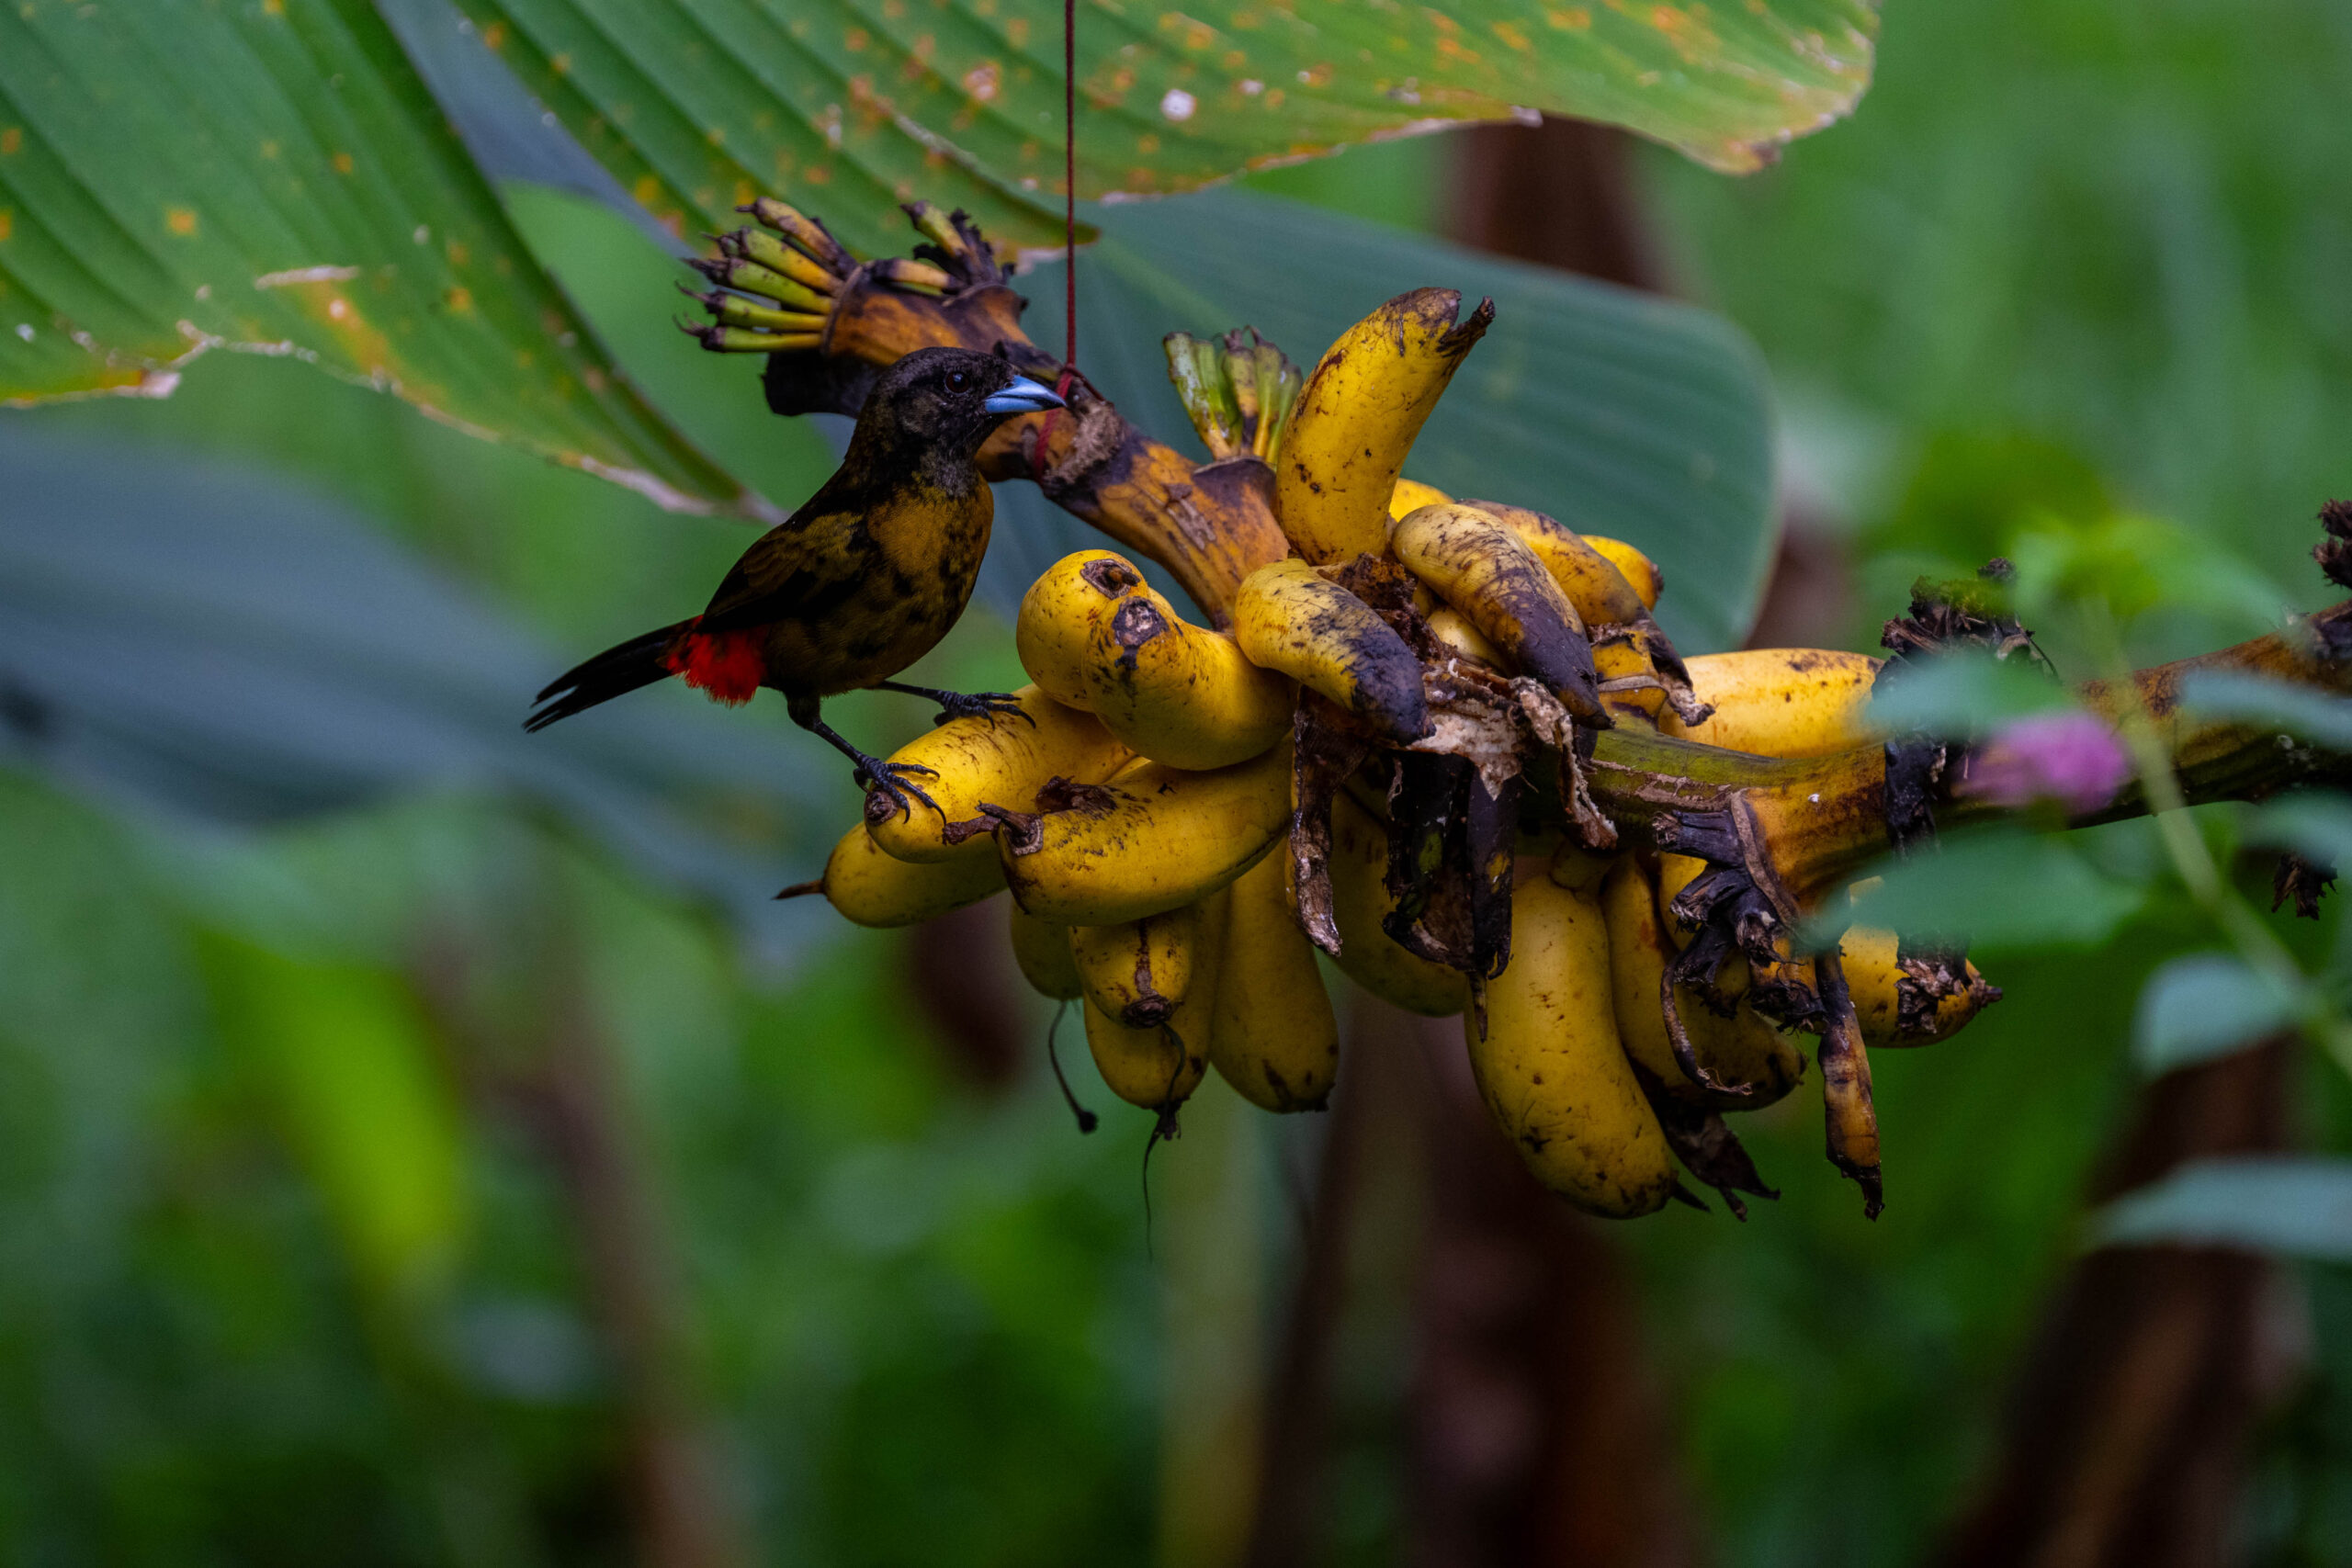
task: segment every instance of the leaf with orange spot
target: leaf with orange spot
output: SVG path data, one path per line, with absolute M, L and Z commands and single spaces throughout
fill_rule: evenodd
M 673 507 L 758 510 L 763 504 L 694 447 L 629 386 L 528 251 L 375 10 L 363 0 L 309 0 L 286 7 L 7 6 L 0 12 L 0 404 L 107 393 L 168 394 L 187 363 L 215 347 L 258 349 L 390 391 L 448 423 L 619 479 Z
M 1247 170 L 1396 134 L 1550 113 L 1623 126 L 1727 173 L 1758 169 L 1783 144 L 1850 112 L 1871 78 L 1877 26 L 1876 0 L 1603 0 L 1566 6 L 1544 0 L 1465 0 L 1448 8 L 1327 0 L 1308 7 L 1238 0 L 1154 10 L 1122 0 L 1081 0 L 1078 8 L 1079 192 L 1085 197 L 1186 191 Z M 940 205 L 965 208 L 1012 250 L 1051 249 L 1059 240 L 1062 104 L 1059 0 L 942 0 L 918 28 L 899 23 L 903 0 L 460 0 L 526 84 L 649 209 L 692 211 L 707 227 L 737 221 L 695 193 L 731 190 L 744 179 L 821 211 L 847 243 L 876 252 L 904 248 L 897 193 L 909 183 Z M 690 40 L 717 49 L 688 69 L 682 51 Z M 875 111 L 847 125 L 845 106 Z

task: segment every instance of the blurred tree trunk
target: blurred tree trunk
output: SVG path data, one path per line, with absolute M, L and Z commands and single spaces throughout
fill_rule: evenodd
M 1260 1224 L 1264 1175 L 1259 1156 L 1259 1111 L 1214 1077 L 1183 1107 L 1181 1137 L 1161 1152 L 1157 1234 L 1164 1303 L 1159 1537 L 1156 1560 L 1161 1568 L 1228 1568 L 1241 1561 L 1255 1516 L 1263 1429 L 1263 1246 Z
M 1643 1356 L 1637 1295 L 1604 1229 L 1541 1187 L 1492 1122 L 1472 1078 L 1458 1021 L 1409 1021 L 1430 1201 L 1414 1299 L 1419 1335 L 1409 1408 L 1409 1562 L 1422 1568 L 1668 1568 L 1695 1560 L 1660 1393 Z
M 1539 126 L 1486 125 L 1453 134 L 1450 224 L 1453 238 L 1487 251 L 1652 292 L 1679 293 L 1664 250 L 1645 220 L 1630 163 L 1632 138 L 1624 131 L 1573 120 L 1546 118 Z M 1849 553 L 1819 499 L 1798 490 L 1783 496 L 1781 540 L 1747 647 L 1838 646 L 1852 629 L 1853 604 Z
M 731 1568 L 754 1557 L 720 1482 L 706 1424 L 682 1376 L 675 1297 L 677 1272 L 650 1175 L 645 1169 L 602 1030 L 590 1009 L 582 952 L 549 877 L 529 885 L 536 897 L 505 928 L 533 933 L 503 948 L 464 944 L 443 931 L 427 943 L 415 968 L 418 994 L 455 1050 L 457 1069 L 484 1111 L 504 1116 L 533 1138 L 553 1174 L 576 1240 L 584 1285 L 582 1304 L 616 1388 L 618 1491 L 634 1558 L 644 1568 Z
M 2251 1254 L 2213 1247 L 2103 1248 L 2075 1264 L 2050 1303 L 2012 1390 L 2003 1450 L 1981 1495 L 1950 1532 L 1936 1560 L 1944 1568 L 2211 1568 L 2227 1561 L 2248 1435 L 2292 1370 L 2292 1308 L 2278 1267 Z M 2252 1051 L 2166 1076 L 2143 1090 L 2132 1122 L 2093 1181 L 2089 1198 L 2101 1203 L 2199 1157 L 2279 1150 L 2287 1142 L 2286 1086 L 2295 1061 L 2290 1042 L 2278 1039 Z
M 1299 1568 L 1320 1560 L 1328 1525 L 1327 1460 L 1330 1445 L 1331 1349 L 1347 1301 L 1349 1232 L 1356 1212 L 1368 1127 L 1378 1108 L 1397 1099 L 1381 1080 L 1393 1070 L 1391 1055 L 1363 1024 L 1367 1007 L 1360 1005 L 1351 1018 L 1341 1071 L 1302 1230 L 1288 1313 L 1277 1341 L 1267 1390 L 1257 1506 L 1243 1561 L 1252 1568 Z
M 1584 1218 L 1536 1184 L 1489 1120 L 1470 1079 L 1458 1020 L 1423 1021 L 1358 996 L 1298 1274 L 1270 1394 L 1260 1505 L 1247 1561 L 1256 1568 L 1295 1568 L 1328 1560 L 1330 1526 L 1325 1472 L 1331 1447 L 1332 1347 L 1362 1270 L 1351 1251 L 1396 1238 L 1367 1235 L 1358 1211 L 1369 1186 L 1400 1173 L 1419 1193 L 1417 1216 L 1392 1200 L 1378 1219 L 1416 1229 L 1403 1294 L 1413 1318 L 1403 1419 L 1403 1561 L 1430 1568 L 1670 1568 L 1694 1560 L 1660 1396 L 1641 1350 L 1636 1297 L 1600 1224 Z
M 1625 132 L 1577 120 L 1546 118 L 1539 126 L 1484 125 L 1453 133 L 1450 226 L 1453 238 L 1483 250 L 1637 288 L 1667 292 L 1658 253 L 1631 187 Z

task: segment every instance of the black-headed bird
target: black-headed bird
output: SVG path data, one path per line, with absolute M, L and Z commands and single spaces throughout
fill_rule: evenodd
M 784 694 L 792 721 L 825 739 L 854 762 L 858 778 L 909 811 L 909 795 L 933 805 L 905 769 L 861 751 L 820 719 L 822 698 L 860 688 L 897 691 L 931 698 L 949 717 L 1019 711 L 1007 694 L 961 694 L 904 684 L 890 678 L 930 650 L 956 622 L 970 597 L 991 532 L 994 498 L 975 460 L 986 437 L 1008 417 L 1064 405 L 1057 395 L 989 353 L 935 346 L 909 354 L 885 371 L 872 387 L 840 468 L 807 503 L 744 551 L 701 615 L 632 638 L 570 670 L 539 694 L 525 728 L 534 730 L 673 674 L 723 704 L 745 704 L 764 685 Z

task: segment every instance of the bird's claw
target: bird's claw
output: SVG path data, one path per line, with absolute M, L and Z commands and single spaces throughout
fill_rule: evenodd
M 967 694 L 943 692 L 939 695 L 943 709 L 934 717 L 935 727 L 958 718 L 985 716 L 993 723 L 1000 716 L 1018 716 L 1035 727 L 1035 719 L 1022 705 L 1014 694 L 996 692 Z
M 854 779 L 870 793 L 879 793 L 891 801 L 901 817 L 910 817 L 911 807 L 908 795 L 921 801 L 945 820 L 944 811 L 910 775 L 920 773 L 936 775 L 936 770 L 923 765 L 888 761 L 869 757 L 861 758 Z

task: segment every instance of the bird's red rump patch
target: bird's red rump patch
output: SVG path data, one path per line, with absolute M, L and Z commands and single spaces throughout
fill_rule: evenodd
M 733 705 L 750 702 L 761 685 L 765 671 L 763 648 L 767 628 L 751 627 L 709 634 L 689 631 L 679 638 L 663 657 L 664 667 L 680 675 L 689 686 L 705 691 L 712 699 Z

